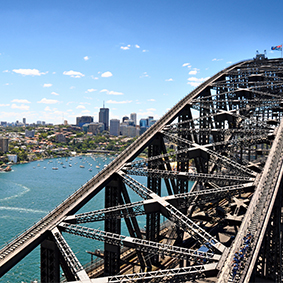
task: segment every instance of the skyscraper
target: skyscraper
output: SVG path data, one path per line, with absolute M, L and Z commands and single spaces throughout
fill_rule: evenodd
M 120 134 L 120 121 L 117 119 L 111 119 L 110 122 L 110 135 L 117 136 L 121 135 Z
M 134 121 L 134 125 L 137 125 L 137 114 L 135 113 L 131 113 L 130 115 L 130 119 Z
M 109 108 L 103 108 L 105 107 L 101 108 L 100 107 L 99 116 L 99 122 L 104 124 L 104 129 L 108 131 L 109 129 Z

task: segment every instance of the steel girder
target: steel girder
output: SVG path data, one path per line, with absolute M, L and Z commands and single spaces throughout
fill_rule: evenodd
M 200 265 L 192 261 L 180 263 L 179 259 L 189 250 L 198 254 L 203 248 L 207 252 L 217 254 L 220 261 L 207 269 L 219 273 L 213 280 L 220 282 L 236 281 L 247 282 L 251 279 L 253 274 L 271 278 L 272 271 L 260 272 L 266 270 L 265 259 L 268 251 L 275 253 L 269 262 L 277 272 L 276 278 L 282 279 L 282 242 L 282 215 L 278 215 L 282 205 L 282 188 L 281 183 L 282 171 L 282 128 L 281 121 L 283 109 L 283 59 L 268 60 L 263 56 L 251 60 L 240 62 L 214 75 L 175 105 L 154 125 L 123 152 L 110 164 L 65 201 L 32 227 L 7 245 L 0 252 L 0 275 L 2 275 L 31 250 L 50 236 L 50 231 L 53 231 L 60 255 L 72 267 L 68 268 L 75 278 L 84 278 L 88 276 L 83 270 L 57 230 L 67 221 L 77 223 L 105 220 L 109 235 L 119 234 L 119 222 L 125 220 L 131 240 L 135 242 L 137 261 L 142 262 L 144 257 L 138 252 L 146 246 L 135 217 L 145 213 L 161 214 L 186 233 L 179 233 L 179 243 L 175 238 L 170 240 L 172 246 L 163 249 L 173 261 L 160 258 L 165 267 L 164 272 L 136 272 L 132 275 L 101 278 L 104 282 L 150 280 L 169 280 L 182 276 L 192 279 L 192 273 L 209 275 L 206 271 L 207 264 Z M 75 216 L 75 213 L 105 187 L 108 193 L 105 205 L 101 210 Z M 252 240 L 241 264 L 240 272 L 234 272 L 232 264 L 234 253 L 242 246 L 242 240 L 246 233 L 253 233 Z M 152 241 L 146 249 L 146 253 L 154 253 L 161 248 L 161 243 L 153 242 L 162 239 L 159 231 L 160 219 L 154 217 L 148 226 L 153 227 Z M 142 200 L 132 204 L 125 190 L 132 189 Z M 146 186 L 126 174 L 130 173 L 142 175 L 147 178 Z M 119 252 L 117 249 L 116 256 L 108 261 L 108 265 L 117 261 L 116 267 L 112 274 L 118 272 Z M 145 150 L 149 150 L 148 158 L 140 161 L 135 158 Z M 170 251 L 178 248 L 180 257 L 176 261 Z M 188 180 L 194 180 L 192 191 L 188 191 Z M 161 190 L 165 184 L 168 194 L 161 197 Z M 191 264 L 192 266 L 176 268 L 178 264 Z M 125 183 L 116 186 L 113 182 L 120 182 L 120 178 Z M 118 235 L 117 243 L 112 241 L 116 245 L 121 240 Z M 121 198 L 121 187 L 124 192 Z M 148 228 L 147 235 L 152 231 Z M 154 264 L 158 265 L 157 259 Z

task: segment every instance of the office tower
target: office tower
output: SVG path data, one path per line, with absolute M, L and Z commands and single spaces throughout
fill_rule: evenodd
M 148 127 L 149 126 L 150 127 L 157 122 L 155 121 L 157 120 L 150 120 Z
M 103 108 L 105 107 L 101 108 L 100 107 L 99 116 L 99 122 L 104 124 L 104 127 L 107 132 L 109 129 L 109 108 Z
M 130 119 L 134 121 L 134 125 L 137 125 L 137 114 L 135 113 L 131 113 L 130 115 Z
M 110 122 L 110 135 L 117 136 L 121 135 L 120 134 L 120 121 L 117 119 L 111 119 Z
M 153 116 L 148 116 L 147 121 L 147 126 L 150 126 L 151 119 L 152 120 L 155 118 Z
M 23 118 L 23 124 L 26 125 L 26 118 Z
M 76 125 L 80 127 L 81 127 L 85 124 L 88 123 L 92 123 L 93 121 L 93 117 L 89 116 L 83 116 L 81 117 L 76 117 Z
M 147 127 L 148 125 L 148 120 L 144 118 L 140 119 L 140 123 L 139 121 L 140 127 Z

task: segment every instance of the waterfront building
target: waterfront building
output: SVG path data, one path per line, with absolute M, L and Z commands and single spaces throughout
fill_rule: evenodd
M 0 139 L 0 151 L 5 153 L 8 152 L 8 143 L 9 139 L 6 137 L 1 136 Z
M 14 163 L 17 163 L 17 155 L 15 154 L 7 154 L 7 156 L 8 160 Z
M 120 121 L 117 119 L 111 119 L 110 122 L 110 135 L 117 136 L 121 135 L 120 134 Z
M 76 117 L 76 125 L 80 127 L 81 127 L 85 124 L 88 123 L 92 123 L 93 121 L 93 117 L 89 116 L 82 116 L 80 117 Z
M 109 108 L 103 108 L 105 107 L 101 108 L 100 107 L 99 116 L 99 122 L 104 124 L 104 128 L 107 132 L 109 129 Z

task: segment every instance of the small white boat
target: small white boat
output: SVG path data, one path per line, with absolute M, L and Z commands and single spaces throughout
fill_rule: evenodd
M 52 170 L 58 170 L 58 167 L 52 167 Z

